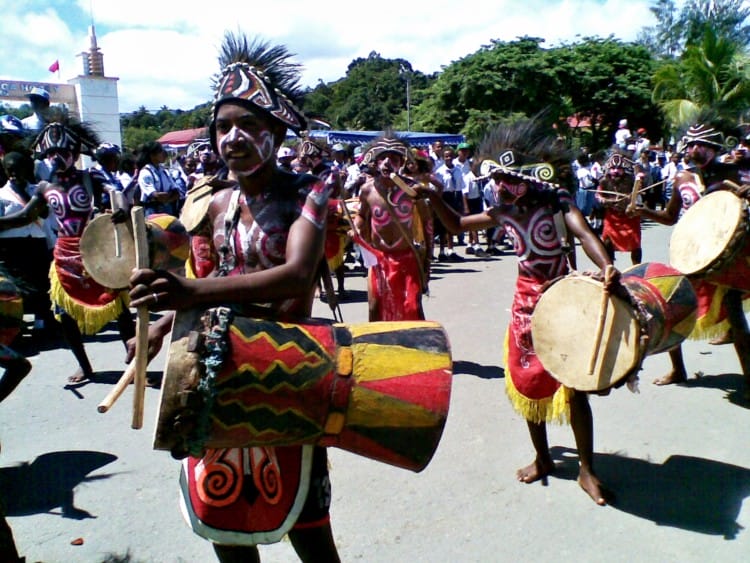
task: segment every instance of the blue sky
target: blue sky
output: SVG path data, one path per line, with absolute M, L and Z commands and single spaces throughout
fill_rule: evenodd
M 385 58 L 405 58 L 417 70 L 430 74 L 489 43 L 492 39 L 511 40 L 524 35 L 546 38 L 548 47 L 581 36 L 615 36 L 626 41 L 635 39 L 641 28 L 655 23 L 648 9 L 651 0 L 496 0 L 468 3 L 434 0 L 430 3 L 384 0 L 379 3 L 315 3 L 308 0 L 287 0 L 271 3 L 260 14 L 257 3 L 229 0 L 29 0 L 0 0 L 0 54 L 0 79 L 64 82 L 82 72 L 82 63 L 77 54 L 88 49 L 88 28 L 93 13 L 98 43 L 104 55 L 105 75 L 117 77 L 121 112 L 133 111 L 142 105 L 149 109 L 164 107 L 188 109 L 211 99 L 210 76 L 219 70 L 216 59 L 224 29 L 238 30 L 286 45 L 303 66 L 302 84 L 313 86 L 320 80 L 327 82 L 342 78 L 352 60 L 375 51 Z M 60 79 L 47 68 L 56 60 L 60 61 Z

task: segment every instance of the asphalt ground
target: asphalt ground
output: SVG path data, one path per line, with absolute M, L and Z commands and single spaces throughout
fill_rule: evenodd
M 528 485 L 517 482 L 514 471 L 534 458 L 525 423 L 511 408 L 504 391 L 501 345 L 516 277 L 515 256 L 436 265 L 425 307 L 427 318 L 441 322 L 450 337 L 454 367 L 451 407 L 442 440 L 429 466 L 419 475 L 337 449 L 329 449 L 333 494 L 331 514 L 335 537 L 343 562 L 462 562 L 531 561 L 584 562 L 746 561 L 750 552 L 750 509 L 744 499 L 750 495 L 750 406 L 741 400 L 742 380 L 733 347 L 688 341 L 683 348 L 691 380 L 678 386 L 656 387 L 651 381 L 668 370 L 667 354 L 645 358 L 637 395 L 621 387 L 607 396 L 591 396 L 595 430 L 595 467 L 604 484 L 616 495 L 612 506 L 597 507 L 576 483 L 577 461 L 571 428 L 552 426 L 548 435 L 558 470 L 545 481 Z M 110 556 L 137 562 L 212 561 L 213 550 L 184 523 L 178 506 L 178 462 L 151 446 L 159 389 L 147 388 L 144 429 L 130 429 L 132 389 L 108 413 L 100 415 L 95 408 L 124 369 L 122 347 L 113 326 L 86 343 L 98 380 L 68 388 L 65 379 L 76 369 L 72 354 L 54 342 L 25 344 L 34 371 L 0 407 L 0 490 L 19 551 L 31 562 L 99 562 Z M 341 307 L 345 323 L 364 322 L 367 316 L 365 278 L 350 272 L 346 279 L 348 297 Z M 671 229 L 647 223 L 644 228 L 644 261 L 665 261 Z M 264 561 L 298 561 L 289 541 L 260 548 Z M 164 351 L 151 363 L 149 376 L 158 380 L 165 361 Z M 325 302 L 316 302 L 315 315 L 331 317 Z M 629 257 L 618 253 L 617 267 L 628 267 Z M 580 270 L 591 266 L 583 259 Z

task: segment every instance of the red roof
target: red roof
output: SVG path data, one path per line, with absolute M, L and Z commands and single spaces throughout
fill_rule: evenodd
M 208 129 L 204 127 L 205 128 L 197 128 L 168 132 L 157 140 L 163 145 L 176 146 L 186 146 L 193 142 L 195 139 L 208 137 Z

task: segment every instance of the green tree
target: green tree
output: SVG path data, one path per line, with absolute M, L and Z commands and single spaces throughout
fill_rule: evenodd
M 750 25 L 745 23 L 750 15 L 750 5 L 744 0 L 687 0 L 679 10 L 673 0 L 655 0 L 650 8 L 657 21 L 656 25 L 643 28 L 639 35 L 639 42 L 652 51 L 657 57 L 668 58 L 678 57 L 688 45 L 701 44 L 706 29 L 710 28 L 720 37 L 726 37 L 744 47 L 750 45 Z
M 750 44 L 750 26 L 744 23 L 750 15 L 750 6 L 744 0 L 687 0 L 684 6 L 677 25 L 683 30 L 685 45 L 700 44 L 703 40 L 706 31 L 712 30 L 718 37 L 726 37 L 744 47 Z
M 627 117 L 633 126 L 644 127 L 649 131 L 653 139 L 658 139 L 662 128 L 657 108 L 651 99 L 651 79 L 656 63 L 651 53 L 642 45 L 623 42 L 612 37 L 600 38 L 593 37 L 549 51 L 547 55 L 557 74 L 556 80 L 565 96 L 559 105 L 566 111 L 560 117 L 576 115 L 580 118 L 588 118 L 591 123 L 590 137 L 585 143 L 595 149 L 609 146 L 619 118 Z M 561 131 L 569 136 L 574 132 L 566 131 L 567 123 L 562 120 L 559 125 Z
M 154 141 L 161 137 L 162 133 L 154 129 L 137 127 L 127 127 L 122 133 L 123 146 L 125 150 L 133 152 L 137 150 L 141 145 L 147 142 Z
M 429 131 L 462 132 L 474 141 L 479 141 L 483 126 L 513 112 L 528 115 L 549 107 L 555 114 L 560 108 L 559 83 L 554 68 L 541 46 L 542 38 L 524 37 L 511 42 L 495 40 L 478 51 L 448 65 L 429 88 L 422 94 L 423 100 L 414 111 L 414 129 Z
M 385 59 L 373 50 L 367 58 L 359 58 L 351 61 L 344 78 L 328 84 L 321 82 L 313 89 L 307 92 L 303 104 L 303 109 L 308 115 L 322 118 L 337 129 L 370 130 L 381 130 L 399 123 L 404 123 L 403 115 L 406 110 L 406 82 L 408 74 L 410 89 L 415 90 L 423 89 L 430 79 L 422 73 L 412 69 L 411 64 L 403 59 Z
M 678 25 L 680 13 L 673 0 L 657 0 L 651 4 L 649 9 L 656 18 L 657 22 L 655 26 L 649 26 L 642 29 L 638 37 L 638 41 L 657 57 L 664 58 L 672 58 L 678 55 L 682 49 L 682 27 Z
M 701 112 L 711 111 L 719 117 L 736 123 L 750 104 L 750 66 L 740 44 L 718 34 L 713 28 L 707 27 L 700 44 L 688 45 L 680 60 L 664 65 L 655 72 L 654 79 L 653 99 L 662 110 L 668 123 L 675 129 L 691 121 Z

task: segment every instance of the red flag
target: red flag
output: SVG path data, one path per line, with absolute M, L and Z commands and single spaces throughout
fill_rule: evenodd
M 59 64 L 59 60 L 55 60 L 49 67 L 48 70 L 53 73 L 59 71 L 60 66 Z

